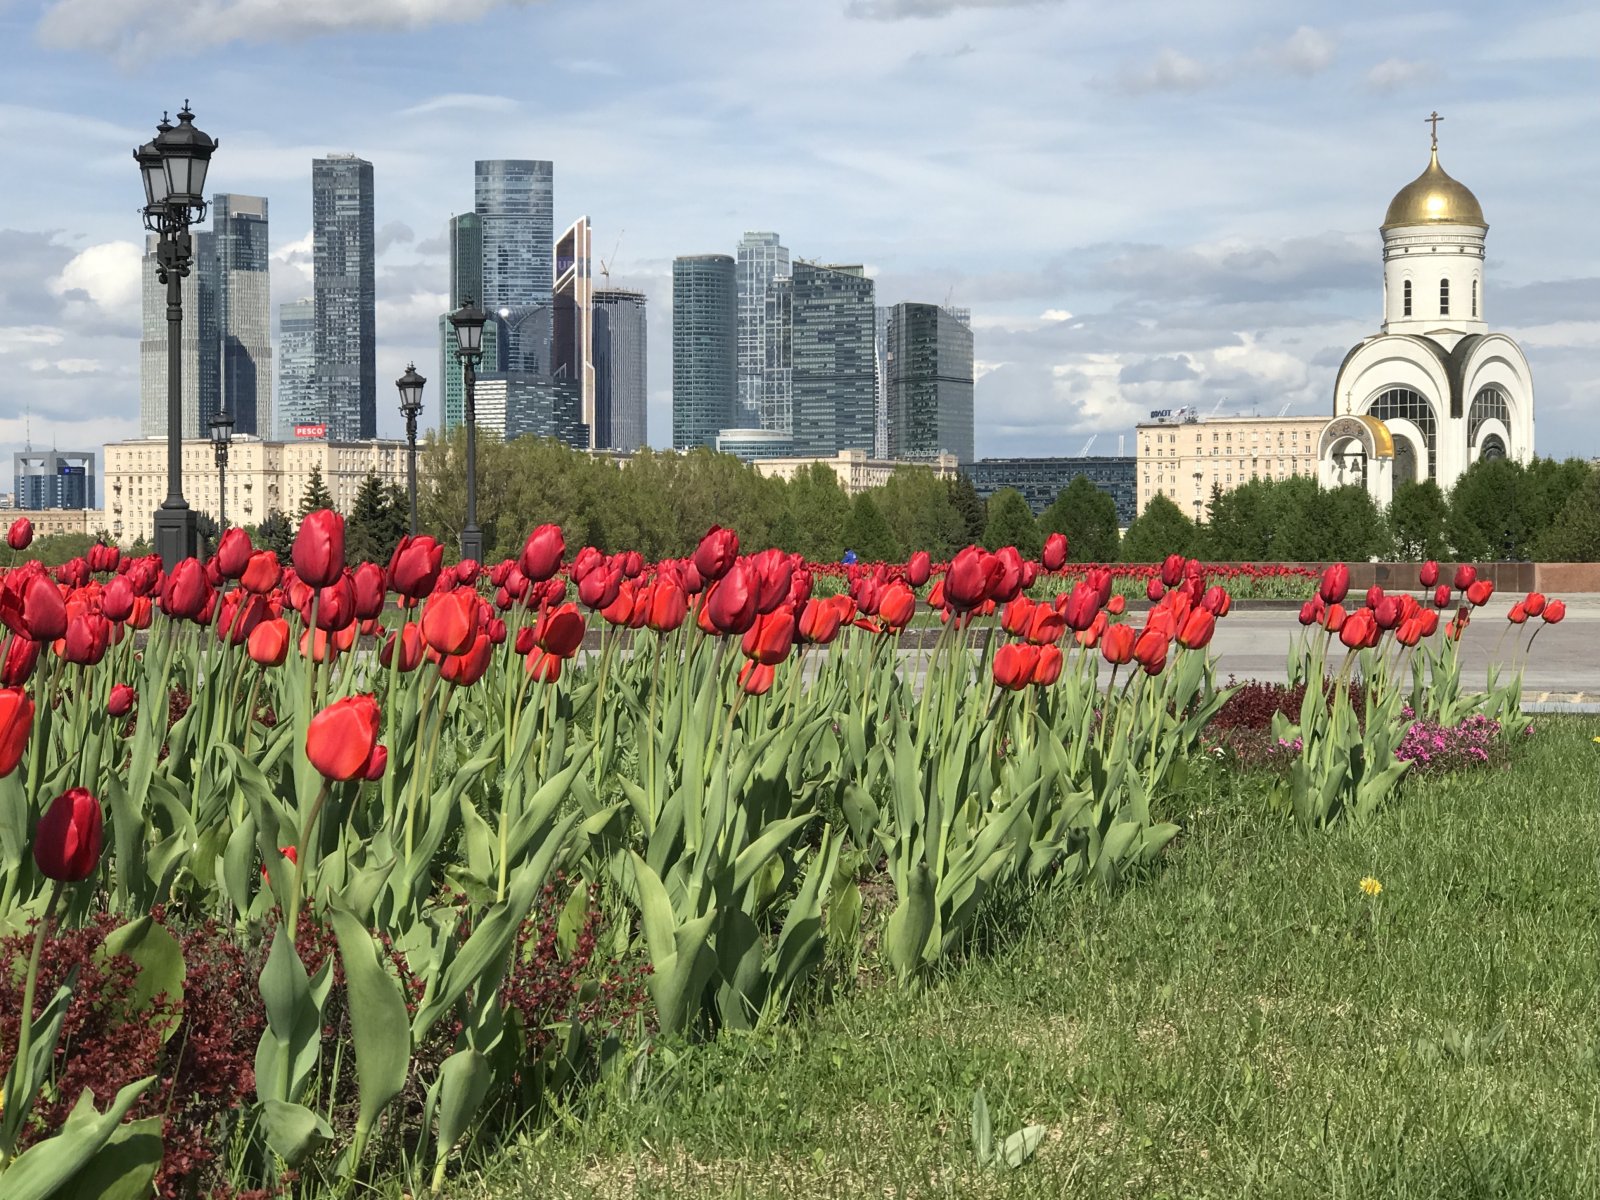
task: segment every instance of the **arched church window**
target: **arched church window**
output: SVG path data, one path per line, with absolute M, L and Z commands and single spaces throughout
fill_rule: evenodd
M 1440 316 L 1448 316 L 1450 312 L 1449 278 L 1444 278 L 1440 280 Z
M 1471 286 L 1471 314 L 1474 319 L 1478 316 L 1478 281 L 1474 279 Z
M 1403 282 L 1403 315 L 1407 317 L 1412 316 L 1412 282 L 1408 279 Z
M 1436 480 L 1436 421 L 1432 404 L 1424 397 L 1412 389 L 1397 388 L 1385 391 L 1374 400 L 1367 410 L 1368 414 L 1382 421 L 1397 419 L 1408 421 L 1422 433 L 1425 443 L 1427 462 L 1427 478 Z
M 1504 459 L 1508 456 L 1504 442 L 1497 434 L 1491 434 L 1484 439 L 1479 458 L 1485 461 Z
M 1498 419 L 1508 432 L 1511 424 L 1508 406 L 1504 397 L 1497 388 L 1487 387 L 1480 390 L 1474 398 L 1468 413 L 1468 431 L 1467 440 L 1469 448 L 1477 442 L 1479 431 L 1487 420 Z M 1486 452 L 1479 457 L 1489 457 Z M 1501 457 L 1505 457 L 1503 445 Z

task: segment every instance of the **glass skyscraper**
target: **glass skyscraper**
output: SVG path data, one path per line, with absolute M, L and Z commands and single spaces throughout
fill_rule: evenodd
M 182 437 L 186 439 L 209 436 L 207 425 L 216 408 L 219 386 L 216 274 L 208 265 L 213 259 L 212 234 L 208 231 L 192 232 L 194 265 L 181 282 L 182 320 L 180 331 L 181 360 L 180 369 Z M 149 234 L 142 264 L 142 334 L 140 346 L 140 432 L 142 437 L 163 437 L 167 431 L 168 400 L 167 395 L 168 343 L 166 312 L 167 285 L 158 279 L 156 255 L 157 235 Z
M 555 246 L 551 363 L 554 377 L 577 391 L 582 422 L 590 430 L 595 429 L 595 369 L 593 357 L 593 321 L 591 232 L 588 217 L 580 217 L 562 236 Z
M 350 153 L 313 160 L 312 197 L 316 379 L 323 423 L 331 440 L 371 439 L 376 434 L 374 186 L 372 164 Z
M 30 449 L 14 454 L 14 503 L 16 508 L 28 510 L 81 510 L 96 508 L 96 456 L 93 452 L 35 451 Z
M 596 420 L 594 432 L 595 447 L 631 453 L 647 444 L 647 413 L 646 296 L 641 292 L 618 289 L 595 290 L 594 294 L 594 361 L 596 381 Z
M 974 347 L 972 331 L 956 312 L 926 303 L 900 303 L 889 311 L 886 336 L 887 412 L 887 457 L 898 460 L 930 460 L 941 454 L 954 454 L 963 465 L 974 460 Z
M 737 358 L 737 291 L 735 258 L 722 253 L 675 258 L 673 272 L 673 446 L 681 450 L 714 445 L 719 432 L 735 423 Z
M 765 360 L 762 391 L 760 428 L 771 431 L 787 433 L 792 430 L 792 312 L 793 286 L 790 277 L 776 277 L 769 282 L 766 294 L 763 338 Z
M 222 408 L 233 417 L 235 433 L 254 435 L 271 432 L 271 365 L 268 224 L 268 201 L 263 197 L 217 193 L 211 201 L 212 253 L 201 265 L 211 276 L 210 284 L 215 296 L 219 365 L 219 395 L 214 402 L 203 398 L 202 409 Z
M 479 300 L 489 311 L 551 302 L 554 278 L 553 261 L 553 163 L 540 160 L 478 160 L 475 165 L 474 211 L 481 221 L 483 294 Z
M 874 286 L 859 266 L 828 266 L 796 262 L 791 277 L 792 430 L 796 456 L 831 457 L 844 450 L 873 451 L 875 415 Z
M 738 244 L 736 261 L 738 296 L 738 367 L 736 424 L 746 428 L 767 427 L 768 411 L 763 401 L 766 394 L 767 334 L 767 293 L 772 280 L 789 275 L 790 255 L 775 232 L 747 232 Z
M 314 301 L 308 297 L 279 305 L 279 340 L 277 406 L 277 436 L 286 439 L 293 436 L 293 427 L 298 424 L 322 424 L 322 408 L 316 387 L 316 326 Z
M 460 308 L 470 299 L 482 306 L 484 298 L 483 222 L 476 213 L 462 213 L 452 217 L 448 225 L 449 245 L 449 297 L 450 313 Z M 457 357 L 455 332 L 447 313 L 439 317 L 439 333 L 441 352 L 438 376 L 443 428 L 450 431 L 464 421 L 464 382 L 461 363 Z M 483 362 L 495 363 L 494 353 L 498 347 L 492 322 L 485 326 L 483 346 L 484 358 L 478 367 L 481 371 Z

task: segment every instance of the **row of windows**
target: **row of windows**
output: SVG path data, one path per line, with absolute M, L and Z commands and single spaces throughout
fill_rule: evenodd
M 1441 278 L 1439 286 L 1439 316 L 1450 316 L 1450 282 L 1448 278 Z M 1413 288 L 1412 281 L 1408 279 L 1403 282 L 1402 300 L 1403 316 L 1413 316 Z M 1475 319 L 1478 315 L 1478 282 L 1475 278 L 1471 283 L 1471 316 Z

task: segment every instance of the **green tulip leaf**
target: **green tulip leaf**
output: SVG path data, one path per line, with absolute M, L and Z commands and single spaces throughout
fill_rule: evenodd
M 116 955 L 125 955 L 139 967 L 138 975 L 128 998 L 132 1015 L 145 1013 L 157 996 L 164 996 L 171 1010 L 167 1016 L 151 1025 L 158 1030 L 163 1041 L 169 1039 L 179 1026 L 186 974 L 181 947 L 171 932 L 148 915 L 120 927 L 106 937 L 100 952 L 107 959 Z

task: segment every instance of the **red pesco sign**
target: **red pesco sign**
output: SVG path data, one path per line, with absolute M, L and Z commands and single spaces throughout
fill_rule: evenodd
M 323 424 L 298 424 L 293 427 L 294 436 L 298 438 L 313 439 L 325 438 L 327 434 L 327 426 Z

